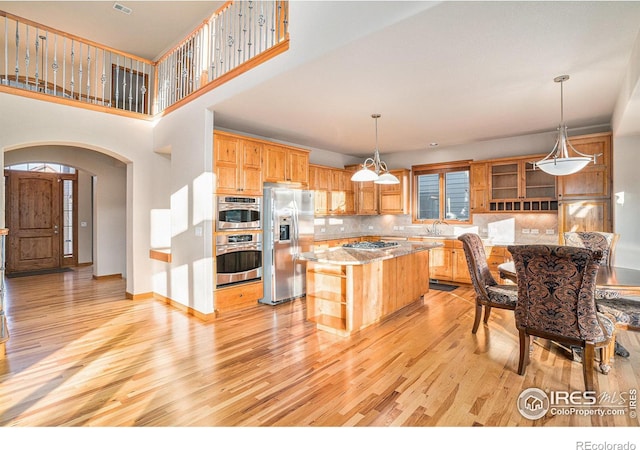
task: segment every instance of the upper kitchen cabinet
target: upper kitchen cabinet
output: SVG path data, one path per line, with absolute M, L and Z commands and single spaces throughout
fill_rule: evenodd
M 214 172 L 216 176 L 216 184 L 215 189 L 216 193 L 233 194 L 262 195 L 262 142 L 242 138 L 225 132 L 214 131 Z
M 545 155 L 533 155 L 527 157 L 503 159 L 491 161 L 489 165 L 490 169 L 490 192 L 489 211 L 529 212 L 558 210 L 556 195 L 556 182 L 555 177 L 535 168 L 533 163 Z
M 410 170 L 406 169 L 389 170 L 394 175 L 399 179 L 400 183 L 387 185 L 383 184 L 379 185 L 379 214 L 409 214 L 410 210 L 409 203 L 409 188 Z
M 585 168 L 575 174 L 558 177 L 558 196 L 559 200 L 600 198 L 605 199 L 610 198 L 611 192 L 611 159 L 612 155 L 611 132 L 569 138 L 569 142 L 579 152 L 588 155 L 601 155 L 596 157 L 596 162 L 588 164 Z
M 470 209 L 471 213 L 482 213 L 488 211 L 489 197 L 488 170 L 488 163 L 484 162 L 470 163 Z
M 354 187 L 356 214 L 361 215 L 394 214 L 410 214 L 409 182 L 411 171 L 407 169 L 395 169 L 388 171 L 399 179 L 400 184 L 390 185 L 376 184 L 373 182 L 353 182 Z M 347 170 L 352 174 L 355 170 L 359 170 L 360 165 L 347 166 Z
M 265 155 L 264 182 L 280 182 L 295 183 L 307 188 L 309 182 L 309 152 L 307 151 L 284 146 L 269 144 L 265 144 Z
M 590 163 L 583 169 L 575 174 L 558 177 L 559 198 L 560 204 L 558 221 L 560 234 L 566 231 L 598 231 L 613 232 L 612 213 L 611 163 L 612 155 L 611 133 L 607 132 L 570 138 L 570 141 L 574 148 L 581 153 L 589 155 L 597 155 L 595 164 Z
M 309 188 L 315 192 L 315 202 L 314 207 L 316 215 L 340 215 L 355 214 L 355 208 L 353 184 L 350 179 L 352 172 L 342 169 L 310 164 L 309 169 L 310 177 Z

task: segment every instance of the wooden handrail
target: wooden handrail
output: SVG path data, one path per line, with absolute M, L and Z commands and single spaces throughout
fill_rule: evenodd
M 4 11 L 0 10 L 0 17 L 4 16 L 5 17 L 30 26 L 36 27 L 41 30 L 46 30 L 67 38 L 104 50 L 151 65 L 156 65 L 153 61 L 118 50 L 72 34 L 58 30 L 54 28 L 8 13 Z

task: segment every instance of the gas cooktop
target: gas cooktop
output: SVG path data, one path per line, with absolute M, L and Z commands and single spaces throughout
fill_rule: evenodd
M 361 242 L 351 243 L 347 244 L 343 244 L 343 248 L 350 248 L 362 250 L 379 250 L 399 246 L 398 242 L 388 241 L 363 241 Z

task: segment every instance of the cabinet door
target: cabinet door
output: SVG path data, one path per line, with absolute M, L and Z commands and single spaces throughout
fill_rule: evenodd
M 316 215 L 324 215 L 328 214 L 328 203 L 329 199 L 328 198 L 329 194 L 328 191 L 322 190 L 314 190 L 314 211 Z
M 520 174 L 518 168 L 518 162 L 513 162 L 509 163 L 494 163 L 491 167 L 491 200 L 517 199 L 520 197 L 519 189 L 520 181 Z
M 438 247 L 430 250 L 429 266 L 430 272 L 429 276 L 433 279 L 444 280 L 452 280 L 452 248 Z
M 576 150 L 584 154 L 591 155 L 602 154 L 596 158 L 596 164 L 591 163 L 582 170 L 575 174 L 558 177 L 558 185 L 559 199 L 604 198 L 609 198 L 611 190 L 610 186 L 611 182 L 610 174 L 611 162 L 611 133 L 603 133 L 599 134 L 569 139 L 571 143 Z
M 286 181 L 302 184 L 304 186 L 308 186 L 309 182 L 309 156 L 308 152 L 291 149 L 288 150 L 287 169 L 287 176 Z
M 486 212 L 488 209 L 488 201 L 489 197 L 488 186 L 488 180 L 487 171 L 488 167 L 487 163 L 470 164 L 470 209 L 471 213 L 477 213 Z
M 262 144 L 254 141 L 246 141 L 242 140 L 242 166 L 239 174 L 241 182 L 240 187 L 243 193 L 247 194 L 262 195 L 262 160 L 263 148 Z
M 400 184 L 386 185 L 379 185 L 379 214 L 409 214 L 409 194 L 408 190 L 409 176 L 410 171 L 405 169 L 401 169 L 399 170 L 391 170 L 390 173 L 394 175 L 400 180 Z
M 452 262 L 453 270 L 452 277 L 453 281 L 463 283 L 471 283 L 471 277 L 468 269 L 468 265 L 464 251 L 461 247 L 459 248 L 455 248 L 452 252 Z M 457 243 L 456 247 L 462 243 Z
M 603 200 L 596 199 L 590 200 L 563 201 L 560 205 L 559 212 L 559 233 L 567 231 L 595 231 L 612 232 L 611 211 L 611 205 L 609 200 Z
M 286 162 L 287 154 L 287 148 L 279 146 L 266 145 L 264 149 L 265 154 L 264 161 L 264 182 L 282 182 L 286 180 L 287 160 Z
M 357 189 L 357 214 L 364 215 L 369 215 L 378 214 L 378 191 L 375 184 L 372 182 L 361 182 Z
M 240 169 L 238 163 L 240 156 L 239 143 L 239 139 L 218 134 L 214 134 L 214 171 L 216 175 L 216 192 L 225 193 L 237 193 L 239 186 L 238 174 Z

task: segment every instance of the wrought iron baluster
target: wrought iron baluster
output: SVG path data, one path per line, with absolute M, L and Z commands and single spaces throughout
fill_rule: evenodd
M 105 71 L 106 59 L 106 50 L 103 49 L 102 54 L 102 73 L 101 77 L 102 93 L 102 103 L 104 106 L 105 102 L 105 95 L 106 83 L 107 79 Z M 109 97 L 109 101 L 110 103 L 110 99 Z
M 16 25 L 15 40 L 16 44 L 15 55 L 15 80 L 17 86 L 19 79 L 19 36 L 19 24 L 16 20 Z
M 39 71 L 39 50 L 40 45 L 39 40 L 39 30 L 37 27 L 35 30 L 35 66 L 35 72 L 34 76 L 35 84 L 35 90 L 38 91 L 39 87 L 40 76 Z
M 82 42 L 79 42 L 79 52 L 78 59 L 79 63 L 78 82 L 78 100 L 80 101 L 82 100 L 83 78 L 83 69 L 82 48 Z
M 26 29 L 26 36 L 25 40 L 26 44 L 25 63 L 25 79 L 26 87 L 28 90 L 30 85 L 29 80 L 29 69 L 30 61 L 29 40 L 29 27 L 27 24 Z
M 130 62 L 129 77 L 129 98 L 128 96 L 129 102 L 129 109 L 127 110 L 132 111 L 133 109 L 132 105 L 133 97 L 133 62 L 132 58 L 129 58 Z
M 8 76 L 8 40 L 8 27 L 7 18 L 5 15 L 4 20 L 4 60 L 5 66 L 3 83 L 6 85 L 10 84 L 9 83 Z
M 87 101 L 91 103 L 94 103 L 91 98 L 90 92 L 91 82 L 91 75 L 90 71 L 91 67 L 91 49 L 89 45 L 87 45 L 87 58 L 86 81 L 87 79 L 86 87 L 86 91 Z
M 119 103 L 119 83 L 120 85 L 119 76 L 119 71 L 120 67 L 119 58 L 119 54 L 116 58 L 116 70 L 115 91 L 115 108 L 120 108 Z
M 45 49 L 43 49 L 45 57 L 44 58 L 44 62 L 45 62 L 43 67 L 44 77 L 44 89 L 46 93 L 49 85 L 48 81 L 49 65 L 49 42 L 48 38 L 49 36 L 48 31 L 45 31 L 44 39 L 45 45 Z
M 71 58 L 70 62 L 71 66 L 70 70 L 71 74 L 70 83 L 70 94 L 72 99 L 74 95 L 74 84 L 75 86 L 74 78 L 75 74 L 74 73 L 74 59 L 75 55 L 74 48 L 74 40 L 71 40 Z
M 139 80 L 140 76 L 139 67 L 139 62 L 140 61 L 136 60 L 136 80 L 135 99 L 135 103 L 136 107 L 135 108 L 135 112 L 140 112 L 139 109 Z

